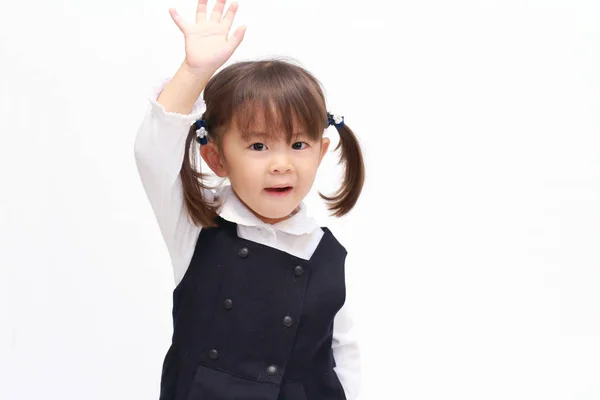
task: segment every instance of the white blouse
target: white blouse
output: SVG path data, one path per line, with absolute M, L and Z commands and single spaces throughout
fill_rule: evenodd
M 154 88 L 148 98 L 150 105 L 135 138 L 135 159 L 139 175 L 169 253 L 174 273 L 175 286 L 181 281 L 190 263 L 201 228 L 193 224 L 188 218 L 183 201 L 182 183 L 179 174 L 183 161 L 186 139 L 190 126 L 201 116 L 205 109 L 202 99 L 198 98 L 190 114 L 186 115 L 166 111 L 163 106 L 156 101 L 168 78 Z M 224 186 L 212 195 L 218 195 L 223 202 L 219 215 L 226 220 L 236 223 L 239 237 L 273 247 L 303 259 L 310 259 L 324 233 L 314 219 L 308 215 L 305 204 L 301 202 L 299 211 L 287 220 L 274 224 L 266 224 L 259 219 L 238 199 L 229 186 Z M 336 364 L 335 371 L 339 378 L 348 400 L 357 400 L 361 380 L 359 348 L 347 301 L 335 317 L 332 347 Z

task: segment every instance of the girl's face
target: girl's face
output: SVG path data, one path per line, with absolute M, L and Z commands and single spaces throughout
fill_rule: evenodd
M 222 139 L 220 153 L 214 145 L 213 152 L 206 150 L 203 155 L 211 169 L 220 177 L 228 177 L 235 193 L 246 206 L 264 222 L 274 223 L 287 219 L 303 200 L 312 187 L 318 167 L 329 146 L 329 138 L 322 138 L 316 141 L 297 130 L 290 143 L 283 133 L 277 137 L 267 136 L 261 124 L 256 124 L 251 132 L 240 132 L 235 126 L 225 133 Z M 210 159 L 208 153 L 212 153 L 213 163 Z

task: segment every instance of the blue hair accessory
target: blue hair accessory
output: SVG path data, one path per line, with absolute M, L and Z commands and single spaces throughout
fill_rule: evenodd
M 196 140 L 202 145 L 208 144 L 207 143 L 207 133 L 208 135 L 207 127 L 207 123 L 205 120 L 201 119 L 194 122 L 197 129 L 196 132 L 196 136 L 197 134 Z
M 333 125 L 338 129 L 342 128 L 344 125 L 344 117 L 339 115 L 334 115 L 330 113 L 327 113 L 328 119 L 328 124 L 329 126 Z

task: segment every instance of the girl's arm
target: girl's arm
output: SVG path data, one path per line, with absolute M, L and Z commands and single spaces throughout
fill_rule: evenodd
M 189 114 L 192 110 L 207 83 L 212 76 L 209 74 L 198 74 L 194 73 L 183 63 L 173 77 L 164 87 L 157 100 L 164 108 L 168 112 L 183 114 Z
M 150 106 L 136 134 L 134 146 L 135 161 L 140 179 L 168 250 L 174 270 L 176 284 L 180 281 L 191 258 L 200 229 L 188 219 L 184 205 L 182 188 L 179 174 L 183 161 L 186 139 L 190 126 L 199 118 L 205 109 L 203 101 L 197 96 L 191 106 L 177 100 L 168 102 L 168 92 L 163 98 L 167 98 L 166 104 L 162 104 L 158 101 L 168 88 L 175 89 L 186 81 L 185 75 L 176 74 L 173 78 L 160 84 L 149 96 Z M 182 111 L 178 113 L 167 109 Z M 189 108 L 188 113 L 183 110 Z
M 357 400 L 360 389 L 361 379 L 360 349 L 358 343 L 357 333 L 348 303 L 345 303 L 336 316 L 334 322 L 334 328 L 332 345 L 333 353 L 336 364 L 335 371 L 344 389 L 347 400 Z
M 224 14 L 226 0 L 218 0 L 209 16 L 207 9 L 207 0 L 198 0 L 194 23 L 185 21 L 174 8 L 169 9 L 170 15 L 184 37 L 186 57 L 173 78 L 161 86 L 150 98 L 151 106 L 138 129 L 134 147 L 135 159 L 139 175 L 166 244 L 173 264 L 176 282 L 179 282 L 186 270 L 194 250 L 194 244 L 200 231 L 200 227 L 195 226 L 188 217 L 184 204 L 180 173 L 185 152 L 185 142 L 191 125 L 200 118 L 205 109 L 199 97 L 210 78 L 231 56 L 243 39 L 245 32 L 245 26 L 238 27 L 230 38 L 229 34 L 238 8 L 238 3 L 233 2 Z

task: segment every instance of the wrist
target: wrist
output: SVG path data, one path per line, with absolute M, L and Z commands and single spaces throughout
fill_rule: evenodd
M 203 88 L 213 75 L 215 71 L 208 69 L 194 68 L 190 67 L 185 60 L 181 65 L 178 71 L 178 74 L 188 81 L 196 86 L 199 84 L 201 84 Z

